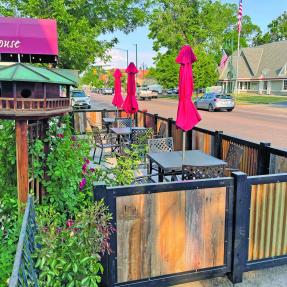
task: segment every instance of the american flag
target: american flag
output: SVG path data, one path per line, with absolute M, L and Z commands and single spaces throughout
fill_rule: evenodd
M 222 56 L 219 67 L 221 68 L 219 69 L 223 69 L 228 59 L 228 57 L 225 51 L 223 49 Z
M 238 31 L 240 34 L 242 27 L 242 23 L 243 9 L 243 5 L 242 0 L 240 0 L 239 4 L 238 19 Z

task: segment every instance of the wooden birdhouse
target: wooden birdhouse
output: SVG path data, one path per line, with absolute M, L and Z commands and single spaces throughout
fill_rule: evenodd
M 0 17 L 0 99 L 0 118 L 5 119 L 15 120 L 16 132 L 17 183 L 18 187 L 18 198 L 20 202 L 25 203 L 28 197 L 29 182 L 28 175 L 28 121 L 35 120 L 44 120 L 54 116 L 66 114 L 72 110 L 70 100 L 70 86 L 76 86 L 78 81 L 78 75 L 77 71 L 62 69 L 50 68 L 32 65 L 31 63 L 42 63 L 46 62 L 56 64 L 58 57 L 58 48 L 56 22 L 52 20 L 8 18 Z

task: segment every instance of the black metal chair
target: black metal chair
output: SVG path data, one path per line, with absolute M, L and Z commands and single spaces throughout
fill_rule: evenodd
M 154 138 L 164 138 L 166 133 L 167 124 L 163 122 L 161 122 L 160 125 L 158 133 L 154 134 Z
M 174 151 L 174 147 L 173 138 L 171 137 L 166 137 L 168 138 L 163 138 L 149 139 L 148 142 L 149 152 L 155 153 L 158 152 L 169 152 Z
M 224 165 L 208 166 L 195 166 L 183 165 L 182 168 L 182 180 L 190 180 L 201 179 L 214 178 L 223 177 L 224 175 Z
M 116 118 L 116 127 L 121 128 L 127 128 L 127 127 L 131 128 L 133 126 L 133 122 L 131 118 Z
M 93 154 L 93 159 L 95 159 L 95 155 L 97 148 L 101 149 L 100 157 L 99 160 L 99 164 L 101 163 L 103 152 L 106 149 L 111 149 L 111 153 L 115 151 L 116 149 L 120 147 L 121 146 L 117 143 L 116 142 L 116 138 L 114 137 L 110 134 L 103 135 L 98 127 L 97 128 L 96 126 L 92 128 L 93 132 L 93 136 L 95 141 L 94 153 Z
M 102 113 L 102 117 L 105 118 L 115 118 L 116 116 L 116 112 L 112 111 L 105 111 Z
M 150 153 L 165 152 L 170 152 L 174 151 L 174 145 L 172 136 L 167 138 L 157 138 L 149 139 L 148 142 L 148 149 Z M 153 163 L 149 162 L 149 168 L 148 168 L 150 175 L 152 172 L 152 170 L 158 171 L 158 168 L 156 164 L 151 164 Z
M 236 144 L 232 143 L 230 143 L 225 161 L 227 162 L 227 166 L 225 169 L 225 174 L 226 176 L 230 176 L 232 172 L 237 171 L 239 170 L 241 161 L 242 158 L 244 153 L 244 149 L 240 146 Z

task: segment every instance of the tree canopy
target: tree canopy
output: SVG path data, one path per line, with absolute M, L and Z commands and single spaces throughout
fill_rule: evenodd
M 254 39 L 253 44 L 255 45 L 259 45 L 267 43 L 269 43 L 277 41 L 287 40 L 287 12 L 285 11 L 284 13 L 277 18 L 272 21 L 268 26 L 269 31 L 264 34 L 260 33 L 262 32 L 257 33 L 256 37 Z
M 98 40 L 98 38 L 101 34 L 121 30 L 127 33 L 132 31 L 139 25 L 144 24 L 148 1 L 142 0 L 67 0 L 0 0 L 0 14 L 7 16 L 42 18 L 52 18 L 57 20 L 59 39 L 59 58 L 61 67 L 77 69 L 83 71 L 90 63 L 94 62 L 95 57 L 106 58 L 106 50 L 118 42 L 116 38 L 109 41 Z
M 237 44 L 237 34 L 236 30 L 238 9 L 237 5 L 231 4 L 224 4 L 220 1 L 200 0 L 153 0 L 154 8 L 149 19 L 150 38 L 154 40 L 154 50 L 157 51 L 155 77 L 166 87 L 176 86 L 178 69 L 175 68 L 175 57 L 181 47 L 185 44 L 191 45 L 196 53 L 198 60 L 194 65 L 195 83 L 195 87 L 199 88 L 216 83 L 217 77 L 216 69 L 222 55 L 221 51 L 224 47 L 229 55 L 232 53 L 232 46 L 235 51 Z M 260 32 L 260 28 L 252 22 L 250 16 L 244 16 L 241 43 L 242 46 L 247 46 L 251 41 L 254 35 Z

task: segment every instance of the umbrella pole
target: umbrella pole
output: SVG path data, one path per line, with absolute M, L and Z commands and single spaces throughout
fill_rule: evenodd
M 183 135 L 183 144 L 182 157 L 182 161 L 184 161 L 185 156 L 186 142 L 186 133 L 184 130 Z

